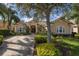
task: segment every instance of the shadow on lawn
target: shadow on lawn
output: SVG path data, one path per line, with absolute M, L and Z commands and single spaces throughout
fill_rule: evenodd
M 72 55 L 73 56 L 79 56 L 79 46 L 73 46 L 73 49 L 71 49 Z
M 70 44 L 68 44 L 64 42 L 55 42 L 55 44 L 56 48 L 60 50 L 61 54 L 61 56 L 79 56 L 79 46 L 75 46 Z
M 19 54 L 15 56 L 21 56 L 19 55 L 25 56 L 29 55 L 29 56 L 33 54 L 30 52 L 34 51 L 32 49 L 33 45 L 33 41 L 27 38 L 26 39 L 25 37 L 24 42 L 20 40 L 18 40 L 18 43 L 11 42 L 7 42 L 5 41 L 6 44 L 3 46 L 7 46 L 3 48 L 2 49 L 3 50 L 5 50 L 1 52 L 3 53 L 0 52 L 0 56 L 1 55 L 4 53 L 5 53 L 6 50 L 10 50 L 18 52 Z M 11 48 L 7 47 L 8 44 L 10 44 L 19 45 L 23 47 L 21 49 Z M 0 49 L 0 50 L 1 50 L 1 49 Z

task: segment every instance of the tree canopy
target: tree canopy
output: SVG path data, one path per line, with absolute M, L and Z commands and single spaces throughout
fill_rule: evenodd
M 48 42 L 51 42 L 51 35 L 50 22 L 50 14 L 53 12 L 51 11 L 56 9 L 57 10 L 61 9 L 63 13 L 68 10 L 68 9 L 70 5 L 71 4 L 67 4 L 57 3 L 32 3 L 28 4 L 27 2 L 27 4 L 23 3 L 24 4 L 17 4 L 18 9 L 22 10 L 22 12 L 25 16 L 26 14 L 29 18 L 29 16 L 35 17 L 36 16 L 37 18 L 37 15 L 42 18 L 45 18 L 46 20 L 48 32 L 47 31 L 48 37 Z M 24 12 L 25 13 L 23 13 L 23 12 Z M 33 13 L 30 13 L 31 12 Z

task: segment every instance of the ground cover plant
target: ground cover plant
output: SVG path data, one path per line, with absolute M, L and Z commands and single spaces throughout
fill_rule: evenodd
M 65 55 L 70 56 L 68 55 L 74 56 L 78 56 L 79 54 L 78 50 L 79 52 L 79 40 L 74 39 L 76 38 L 68 37 L 63 37 L 59 39 L 55 38 L 56 40 L 56 42 L 54 44 L 56 45 L 56 49 L 57 48 L 61 51 L 62 55 Z
M 37 51 L 37 56 L 56 56 L 60 54 L 58 49 L 55 48 L 53 44 L 44 43 L 42 44 L 37 45 L 36 49 Z
M 53 40 L 52 38 L 52 44 L 54 45 L 52 46 L 48 45 L 49 46 L 51 47 L 51 50 L 53 46 L 54 46 L 55 49 L 59 50 L 59 54 L 57 55 L 66 56 L 78 56 L 79 54 L 78 50 L 79 52 L 79 42 L 78 38 L 72 37 L 59 36 L 55 36 L 57 37 L 52 36 Z M 46 39 L 47 39 L 46 35 L 43 35 L 39 34 L 41 35 L 36 35 L 35 38 L 35 42 L 37 43 L 36 48 L 38 52 L 37 51 L 37 55 L 44 55 L 42 52 L 39 52 L 43 49 L 41 48 L 46 49 L 48 48 L 46 47 L 43 47 L 46 45 L 47 46 L 48 43 L 47 43 Z M 50 50 L 49 48 L 48 51 Z M 51 53 L 50 55 L 52 55 Z M 42 46 L 42 45 L 43 45 L 44 46 Z M 54 50 L 52 50 L 52 51 L 53 51 Z M 39 53 L 40 53 L 41 54 L 39 54 Z M 46 53 L 46 55 L 47 55 L 47 54 Z
M 3 37 L 4 36 L 0 35 L 0 47 L 3 42 Z

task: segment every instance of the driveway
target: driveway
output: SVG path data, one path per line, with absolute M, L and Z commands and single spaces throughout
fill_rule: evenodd
M 3 56 L 32 56 L 33 55 L 34 47 L 34 42 L 33 38 L 34 40 L 34 35 L 29 35 L 25 36 L 15 36 L 4 40 L 4 42 L 2 46 L 1 48 L 0 46 L 0 55 Z

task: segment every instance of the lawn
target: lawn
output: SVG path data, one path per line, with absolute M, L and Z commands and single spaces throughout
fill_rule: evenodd
M 71 48 L 71 55 L 75 56 L 79 56 L 79 41 L 74 39 L 69 39 L 67 38 L 62 41 L 67 44 L 68 44 L 67 47 L 70 48 Z
M 62 53 L 66 53 L 67 52 L 70 54 L 63 54 L 66 55 L 70 56 L 68 55 L 75 56 L 79 56 L 79 40 L 77 40 L 74 38 L 67 37 L 63 37 L 61 38 L 57 38 L 59 39 L 55 38 L 57 42 L 55 44 L 58 45 L 59 48 L 58 48 L 61 52 Z M 58 40 L 59 41 L 57 41 L 57 40 Z M 64 51 L 63 52 L 63 50 L 64 50 Z M 68 51 L 69 51 L 70 52 L 68 52 Z
M 54 37 L 52 38 L 53 40 L 52 41 L 54 48 L 55 48 L 59 50 L 59 52 L 56 52 L 59 53 L 60 56 L 79 56 L 79 40 L 75 38 L 71 38 L 71 37 L 62 37 L 61 35 L 60 37 Z M 46 43 L 45 46 L 46 46 L 47 43 L 46 41 L 47 41 L 47 37 L 45 35 L 36 35 L 35 40 L 36 41 L 36 47 L 38 47 L 38 44 L 43 44 L 43 43 Z M 39 45 L 41 47 L 42 50 L 42 48 L 41 45 Z M 52 50 L 52 51 L 55 51 L 55 50 Z M 47 47 L 45 49 L 47 49 Z M 48 49 L 48 50 L 50 50 Z M 49 46 L 50 46 L 50 45 Z M 43 47 L 44 48 L 44 47 Z M 50 47 L 51 48 L 51 47 Z M 40 53 L 41 53 L 41 52 Z

